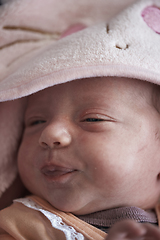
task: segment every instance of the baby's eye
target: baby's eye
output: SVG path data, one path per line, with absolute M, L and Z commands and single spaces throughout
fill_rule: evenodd
M 96 122 L 105 121 L 103 119 L 97 118 L 88 118 L 82 121 L 83 122 Z
M 32 121 L 30 124 L 30 126 L 33 126 L 47 122 L 44 120 L 34 120 L 36 121 Z

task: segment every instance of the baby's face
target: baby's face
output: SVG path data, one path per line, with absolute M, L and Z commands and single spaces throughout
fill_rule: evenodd
M 160 166 L 160 117 L 158 112 L 153 106 L 153 86 L 148 83 L 136 80 L 117 78 L 104 78 L 100 79 L 89 79 L 79 80 L 55 86 L 39 92 L 30 96 L 25 116 L 25 128 L 23 137 L 18 156 L 18 160 L 19 170 L 23 181 L 28 189 L 33 193 L 45 199 L 58 209 L 80 215 L 115 207 L 132 205 L 146 209 L 152 208 L 157 201 L 160 190 L 160 182 L 159 178 Z

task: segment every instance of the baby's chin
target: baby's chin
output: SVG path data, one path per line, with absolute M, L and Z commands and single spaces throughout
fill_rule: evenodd
M 80 198 L 79 201 L 70 201 L 70 202 L 66 200 L 66 198 L 63 199 L 65 200 L 60 200 L 56 202 L 51 200 L 49 202 L 52 206 L 60 211 L 68 213 L 71 213 L 78 216 L 79 215 L 85 215 L 97 212 L 114 208 L 121 207 L 124 205 L 117 205 L 105 204 L 101 204 L 101 201 L 98 205 L 98 202 L 94 203 L 92 202 L 84 203 L 83 198 L 81 202 Z
M 107 204 L 107 201 L 106 204 L 99 206 L 101 205 L 91 203 L 85 204 L 83 202 L 77 201 L 67 201 L 67 199 L 65 199 L 65 197 L 62 199 L 57 201 L 53 201 L 56 199 L 48 199 L 48 200 L 44 197 L 39 195 L 39 196 L 48 202 L 55 208 L 60 211 L 68 213 L 71 213 L 78 216 L 81 215 L 85 215 L 97 212 L 111 209 L 115 208 L 126 207 L 130 207 L 132 206 L 140 208 L 145 210 L 149 210 L 154 209 L 158 201 L 158 199 L 156 199 L 149 203 L 147 201 L 142 203 L 141 201 L 139 202 L 128 202 L 111 204 Z

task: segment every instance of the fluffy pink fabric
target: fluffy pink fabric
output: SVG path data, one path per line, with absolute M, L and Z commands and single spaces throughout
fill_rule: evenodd
M 154 6 L 151 6 L 147 7 L 143 10 L 142 15 L 144 19 L 144 20 L 150 28 L 156 32 L 156 33 L 160 34 L 160 8 Z
M 60 39 L 69 35 L 73 33 L 77 32 L 86 28 L 87 26 L 83 24 L 76 24 L 72 26 L 70 26 L 65 32 L 64 30 L 64 34 L 63 32 L 61 36 Z

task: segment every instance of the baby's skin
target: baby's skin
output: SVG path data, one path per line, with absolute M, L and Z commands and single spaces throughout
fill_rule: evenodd
M 146 224 L 136 223 L 135 221 L 129 220 L 123 220 L 113 226 L 109 232 L 108 236 L 107 236 L 106 240 L 159 240 L 160 238 L 160 232 L 159 228 L 150 224 Z
M 112 208 L 124 206 L 135 206 L 147 210 L 152 209 L 158 201 L 160 193 L 160 122 L 158 89 L 155 85 L 139 80 L 113 77 L 111 78 L 94 78 L 79 80 L 51 87 L 30 96 L 27 107 L 25 117 L 25 127 L 22 141 L 18 155 L 18 166 L 21 177 L 25 185 L 31 193 L 45 199 L 56 208 L 62 211 L 69 212 L 78 215 L 83 215 Z M 118 239 L 160 239 L 160 234 L 158 228 L 149 224 L 140 224 L 127 220 L 115 224 L 109 233 L 107 240 Z

